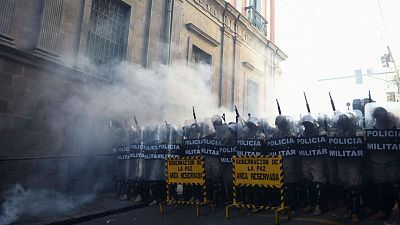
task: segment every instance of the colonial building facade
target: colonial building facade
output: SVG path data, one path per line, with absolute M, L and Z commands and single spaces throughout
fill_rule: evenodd
M 280 75 L 280 62 L 288 57 L 269 39 L 269 33 L 264 18 L 259 18 L 256 8 L 239 11 L 227 1 L 219 0 L 31 0 L 27 1 L 4 0 L 0 2 L 0 157 L 9 161 L 0 161 L 0 176 L 2 180 L 0 186 L 20 182 L 33 186 L 49 185 L 58 189 L 70 191 L 83 186 L 91 180 L 100 178 L 86 177 L 89 169 L 101 174 L 98 168 L 88 168 L 86 159 L 78 157 L 87 153 L 89 149 L 96 148 L 98 154 L 109 153 L 111 147 L 108 140 L 103 139 L 105 134 L 99 134 L 99 127 L 108 127 L 108 115 L 104 115 L 104 122 L 94 123 L 87 114 L 66 109 L 56 115 L 52 112 L 58 110 L 63 100 L 73 96 L 84 99 L 81 89 L 99 89 L 123 83 L 124 78 L 113 72 L 116 66 L 122 62 L 141 65 L 147 69 L 158 63 L 169 64 L 176 62 L 185 62 L 189 64 L 202 62 L 210 65 L 213 70 L 212 91 L 218 99 L 218 105 L 233 109 L 236 104 L 241 113 L 269 114 L 274 108 L 274 87 Z M 93 158 L 90 164 L 111 163 L 100 156 Z M 60 158 L 19 160 L 23 157 L 41 157 L 64 156 Z M 32 177 L 36 173 L 41 177 Z

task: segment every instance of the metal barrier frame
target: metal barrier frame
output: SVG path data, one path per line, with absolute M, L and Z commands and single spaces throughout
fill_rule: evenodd
M 200 206 L 207 205 L 209 204 L 212 208 L 213 212 L 215 212 L 215 204 L 209 201 L 207 197 L 206 181 L 205 174 L 205 161 L 204 157 L 200 156 L 195 156 L 191 157 L 184 157 L 172 158 L 175 159 L 183 159 L 201 160 L 202 172 L 202 178 L 203 182 L 201 183 L 187 183 L 169 182 L 168 171 L 168 162 L 170 159 L 165 160 L 166 174 L 166 201 L 160 202 L 159 205 L 160 210 L 160 214 L 164 214 L 165 212 L 165 208 L 164 210 L 163 204 L 171 204 L 175 206 L 176 208 L 176 205 L 191 205 L 196 206 L 196 216 L 199 217 L 200 215 Z M 187 201 L 173 200 L 170 194 L 169 185 L 174 185 L 172 184 L 177 184 L 186 185 L 190 184 L 195 185 L 201 185 L 201 193 L 203 197 L 203 201 Z
M 250 157 L 253 158 L 279 158 L 280 168 L 280 186 L 272 185 L 240 185 L 236 183 L 235 162 L 235 158 L 250 158 L 243 156 L 233 156 L 232 160 L 233 192 L 233 204 L 226 206 L 225 211 L 226 219 L 229 220 L 230 216 L 230 208 L 234 207 L 237 208 L 258 209 L 261 210 L 270 210 L 275 212 L 275 224 L 280 224 L 280 214 L 285 211 L 288 215 L 288 220 L 291 220 L 291 210 L 290 206 L 286 206 L 284 200 L 284 193 L 283 170 L 283 165 L 282 156 L 262 156 Z M 237 197 L 237 187 L 254 187 L 256 186 L 268 188 L 280 188 L 280 205 L 278 206 L 258 205 L 250 204 L 243 202 L 238 202 Z

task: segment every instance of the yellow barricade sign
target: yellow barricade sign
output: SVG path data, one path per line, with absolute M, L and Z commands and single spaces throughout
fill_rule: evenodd
M 291 211 L 290 206 L 285 206 L 284 196 L 283 175 L 282 156 L 255 156 L 251 157 L 239 156 L 233 156 L 232 159 L 233 165 L 232 169 L 233 175 L 233 204 L 226 206 L 226 219 L 230 219 L 230 208 L 243 208 L 275 211 L 275 224 L 279 224 L 280 220 L 280 215 L 282 212 L 286 212 L 290 221 L 291 217 Z M 251 203 L 245 202 L 246 200 L 242 198 L 238 198 L 238 188 L 244 188 L 248 191 L 252 189 L 255 186 L 269 189 L 272 188 L 279 189 L 280 201 L 280 205 L 271 205 L 267 203 L 264 205 L 256 205 Z
M 197 156 L 192 157 L 167 158 L 166 162 L 166 202 L 159 202 L 160 212 L 162 215 L 165 211 L 163 205 L 164 203 L 173 204 L 192 205 L 196 206 L 196 214 L 199 218 L 200 214 L 200 206 L 210 204 L 212 207 L 213 211 L 215 211 L 215 204 L 209 201 L 208 199 L 205 180 L 205 171 L 204 167 L 205 161 L 203 157 Z M 201 196 L 197 196 L 201 199 L 187 201 L 183 200 L 175 199 L 171 195 L 170 188 L 177 184 L 192 186 L 194 185 L 200 188 Z
M 277 157 L 262 157 L 258 158 L 250 157 L 234 157 L 234 183 L 235 186 L 261 186 L 268 187 L 281 188 L 283 184 L 282 171 L 282 163 L 281 158 Z
M 200 158 L 186 158 L 171 158 L 167 159 L 167 183 L 186 184 L 196 184 L 201 185 L 205 183 L 204 159 Z

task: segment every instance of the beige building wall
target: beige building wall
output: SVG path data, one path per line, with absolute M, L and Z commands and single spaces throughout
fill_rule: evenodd
M 0 158 L 37 157 L 89 154 L 91 148 L 100 154 L 109 153 L 112 141 L 107 140 L 110 134 L 98 132 L 108 129 L 110 115 L 102 112 L 98 115 L 90 115 L 83 105 L 78 111 L 62 107 L 65 100 L 73 96 L 84 101 L 86 91 L 105 88 L 116 85 L 121 85 L 120 80 L 113 76 L 106 78 L 97 75 L 87 63 L 88 39 L 93 0 L 1 0 L 0 7 L 5 8 L 0 15 Z M 222 0 L 122 0 L 128 9 L 126 33 L 123 37 L 126 44 L 123 53 L 123 61 L 149 68 L 160 63 L 166 64 L 180 62 L 191 65 L 193 45 L 211 56 L 211 64 L 213 72 L 212 91 L 219 101 L 219 105 L 231 109 L 237 105 L 242 115 L 249 113 L 269 117 L 273 117 L 271 106 L 275 108 L 274 97 L 274 85 L 280 74 L 279 63 L 287 57 L 279 48 L 253 27 L 251 23 L 230 4 Z M 33 186 L 48 185 L 61 190 L 72 191 L 79 187 L 87 187 L 87 183 L 105 176 L 112 180 L 112 173 L 103 166 L 99 170 L 98 165 L 112 167 L 112 161 L 99 157 L 89 163 L 80 160 L 58 159 L 40 161 L 22 161 L 0 164 L 1 189 L 9 184 L 17 182 Z M 257 112 L 249 112 L 248 80 L 259 86 L 256 93 L 259 97 Z M 125 115 L 120 115 L 114 119 L 123 124 Z M 46 181 L 41 180 L 30 174 L 40 174 Z M 105 189 L 113 185 L 112 181 L 108 180 L 108 185 Z M 51 112 L 62 109 L 57 115 Z M 91 128 L 85 131 L 81 127 Z

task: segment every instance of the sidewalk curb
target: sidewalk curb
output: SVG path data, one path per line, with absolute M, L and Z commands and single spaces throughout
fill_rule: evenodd
M 124 212 L 144 207 L 149 205 L 150 202 L 145 201 L 147 202 L 140 203 L 133 205 L 107 210 L 102 211 L 93 213 L 93 214 L 84 215 L 76 217 L 72 217 L 68 219 L 58 221 L 54 221 L 50 223 L 46 223 L 45 225 L 61 225 L 74 224 L 88 221 L 94 219 L 110 215 Z

